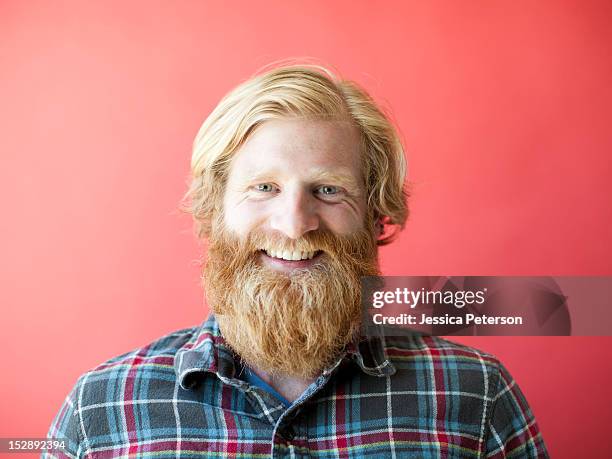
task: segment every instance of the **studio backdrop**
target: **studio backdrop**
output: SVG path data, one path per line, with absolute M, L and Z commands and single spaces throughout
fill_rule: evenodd
M 177 1 L 0 1 L 0 198 L 2 202 L 0 287 L 2 364 L 0 437 L 42 437 L 77 377 L 101 362 L 172 331 L 201 323 L 208 313 L 200 283 L 200 260 L 205 249 L 196 242 L 189 218 L 177 209 L 187 188 L 191 143 L 202 121 L 225 93 L 266 64 L 286 58 L 308 58 L 333 67 L 339 74 L 360 83 L 386 108 L 402 135 L 408 161 L 410 218 L 397 241 L 381 250 L 382 271 L 387 275 L 468 275 L 575 276 L 612 275 L 612 181 L 610 124 L 612 120 L 612 3 L 603 1 L 370 1 Z M 612 378 L 612 337 L 458 337 L 454 340 L 491 352 L 502 360 L 527 396 L 553 458 L 610 457 L 606 449 L 612 403 L 608 381 Z

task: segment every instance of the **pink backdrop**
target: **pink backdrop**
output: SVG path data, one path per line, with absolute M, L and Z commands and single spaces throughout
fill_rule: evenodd
M 307 2 L 66 2 L 0 1 L 0 197 L 4 216 L 0 241 L 3 368 L 1 382 L 0 436 L 43 436 L 67 392 L 81 373 L 104 360 L 144 344 L 172 330 L 200 323 L 207 314 L 199 285 L 197 261 L 200 251 L 191 234 L 190 220 L 175 210 L 185 189 L 192 140 L 203 119 L 224 93 L 266 63 L 291 56 L 312 56 L 334 65 L 341 73 L 360 82 L 391 110 L 406 142 L 413 192 L 411 221 L 399 241 L 381 252 L 386 274 L 513 275 L 612 275 L 611 140 L 612 90 L 612 3 L 589 1 Z M 498 355 L 511 371 L 530 400 L 553 458 L 605 457 L 611 412 L 612 338 L 463 338 L 458 340 Z

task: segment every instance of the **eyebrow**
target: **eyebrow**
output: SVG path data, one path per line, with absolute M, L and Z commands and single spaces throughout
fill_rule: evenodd
M 344 168 L 340 168 L 332 171 L 327 169 L 319 168 L 312 170 L 307 179 L 310 182 L 328 183 L 334 185 L 340 185 L 350 191 L 357 191 L 359 187 L 359 184 L 353 175 Z M 273 170 L 253 174 L 245 177 L 244 181 L 249 183 L 267 181 L 273 181 L 284 174 L 274 168 Z

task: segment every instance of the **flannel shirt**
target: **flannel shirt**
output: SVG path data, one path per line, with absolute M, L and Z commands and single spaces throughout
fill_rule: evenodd
M 83 374 L 77 381 L 53 421 L 48 433 L 50 439 L 66 439 L 66 449 L 43 452 L 42 457 L 76 457 L 99 458 L 121 457 L 194 458 L 200 457 L 393 458 L 524 458 L 549 457 L 534 417 L 520 389 L 501 363 L 491 355 L 432 336 L 370 337 L 348 347 L 335 363 L 326 369 L 288 409 L 271 394 L 237 377 L 235 357 L 221 335 L 213 315 L 200 326 L 179 330 L 131 352 L 116 357 Z

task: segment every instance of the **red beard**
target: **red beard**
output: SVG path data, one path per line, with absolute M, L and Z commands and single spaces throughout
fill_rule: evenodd
M 315 231 L 307 233 L 299 240 L 292 240 L 281 236 L 254 232 L 242 241 L 224 229 L 213 232 L 209 242 L 208 259 L 203 276 L 208 302 L 217 319 L 225 340 L 247 364 L 272 374 L 304 378 L 313 378 L 334 361 L 345 346 L 357 337 L 361 322 L 361 276 L 379 275 L 376 242 L 371 229 L 361 230 L 349 236 L 339 236 L 327 231 Z M 294 270 L 291 274 L 281 273 L 261 265 L 261 247 L 302 251 L 323 251 L 310 268 Z

